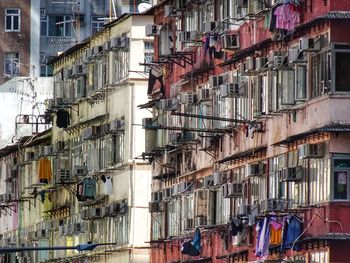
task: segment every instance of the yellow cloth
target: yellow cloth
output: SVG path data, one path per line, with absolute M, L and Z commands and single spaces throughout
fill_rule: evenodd
M 282 239 L 282 227 L 281 227 L 277 230 L 273 229 L 275 228 L 271 226 L 270 237 L 270 244 L 273 245 L 277 245 L 281 243 Z
M 39 164 L 38 175 L 39 181 L 46 180 L 47 180 L 48 183 L 51 179 L 52 175 L 51 165 L 51 161 L 46 158 L 46 157 L 39 160 Z

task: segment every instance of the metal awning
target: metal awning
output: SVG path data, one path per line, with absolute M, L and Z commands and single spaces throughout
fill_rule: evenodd
M 137 106 L 138 108 L 143 109 L 147 108 L 151 108 L 157 104 L 155 103 L 161 99 L 159 98 L 160 99 L 155 99 L 151 100 L 144 104 L 138 105 Z
M 88 120 L 84 121 L 85 122 L 80 122 L 76 124 L 70 126 L 65 129 L 65 131 L 69 134 L 74 133 L 72 132 L 83 130 L 83 129 L 93 125 L 95 124 L 99 124 L 105 120 L 106 120 L 108 116 L 107 114 L 102 114 L 104 115 L 100 115 Z
M 253 157 L 257 155 L 255 154 L 261 153 L 267 150 L 267 146 L 261 146 L 259 147 L 250 149 L 243 152 L 240 152 L 229 156 L 222 159 L 217 162 L 219 163 L 223 163 L 240 159 L 248 157 Z
M 298 140 L 303 139 L 311 135 L 319 133 L 345 133 L 350 132 L 350 124 L 348 123 L 331 123 L 333 124 L 328 124 L 322 127 L 318 128 L 311 129 L 305 132 L 295 135 L 290 136 L 285 139 L 271 145 L 274 146 L 285 145 L 291 143 L 292 143 Z
M 243 257 L 241 258 L 246 260 L 248 255 L 248 249 L 244 249 L 237 251 L 229 254 L 220 256 L 216 256 L 216 259 L 224 259 L 228 258 L 241 257 L 239 256 Z

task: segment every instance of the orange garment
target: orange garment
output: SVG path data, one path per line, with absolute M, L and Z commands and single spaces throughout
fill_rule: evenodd
M 282 239 L 282 226 L 278 227 L 275 225 L 271 225 L 270 236 L 270 244 L 273 245 L 277 245 L 281 243 Z
M 45 157 L 43 159 L 42 157 L 39 161 L 38 177 L 39 181 L 45 181 L 49 182 L 50 181 L 52 177 L 51 163 L 52 162 Z

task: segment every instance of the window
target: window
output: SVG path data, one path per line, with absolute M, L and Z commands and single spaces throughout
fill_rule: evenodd
M 222 187 L 221 187 L 214 193 L 216 194 L 215 219 L 215 224 L 218 225 L 226 224 L 229 220 L 230 216 L 230 198 L 224 198 L 223 196 Z
M 41 64 L 40 67 L 40 76 L 43 77 L 49 77 L 53 75 L 53 66 L 51 65 Z
M 290 70 L 279 70 L 278 73 L 278 88 L 280 91 L 280 99 L 281 105 L 292 105 L 295 103 L 294 96 L 294 84 L 295 86 L 294 79 L 294 71 Z
M 129 75 L 129 55 L 127 51 L 117 51 L 113 52 L 110 52 L 113 54 L 112 61 L 112 69 L 113 75 L 112 73 L 113 78 L 112 80 L 114 84 L 118 83 L 120 81 L 125 78 Z
M 103 28 L 104 22 L 103 17 L 91 17 L 91 34 L 94 34 Z
M 333 166 L 334 170 L 333 173 L 333 199 L 336 200 L 347 200 L 350 198 L 349 191 L 349 181 L 350 163 L 350 159 L 348 158 L 334 158 L 333 162 Z
M 172 199 L 168 204 L 167 216 L 168 226 L 168 233 L 167 231 L 168 236 L 178 236 L 180 233 L 180 200 Z
M 335 91 L 344 92 L 350 92 L 350 73 L 349 75 L 350 69 L 350 64 L 348 63 L 350 58 L 350 51 L 349 53 L 343 52 L 336 52 L 335 59 L 336 65 L 336 69 L 335 67 L 336 72 L 335 77 L 336 77 L 335 84 Z
M 328 251 L 320 251 L 312 253 L 310 255 L 310 263 L 325 263 L 329 262 L 329 255 Z
M 14 31 L 20 31 L 20 10 L 18 9 L 5 9 L 5 31 L 9 32 Z
M 4 70 L 5 75 L 12 76 L 18 76 L 20 73 L 20 64 L 19 53 L 18 53 L 9 52 L 5 53 L 5 72 Z
M 41 36 L 63 37 L 68 37 L 72 36 L 72 23 L 73 21 L 71 16 L 67 16 L 61 15 L 59 16 L 52 15 L 48 16 L 45 16 L 41 17 L 41 22 L 40 26 L 41 26 L 40 32 L 41 30 Z
M 330 52 L 324 52 L 322 53 L 316 54 L 312 56 L 311 61 L 311 81 L 312 85 L 311 90 L 311 97 L 314 98 L 320 96 L 325 93 L 330 89 L 331 77 L 330 71 L 331 69 L 331 65 Z
M 305 64 L 296 64 L 295 67 L 295 100 L 300 101 L 306 100 L 307 98 L 307 65 Z

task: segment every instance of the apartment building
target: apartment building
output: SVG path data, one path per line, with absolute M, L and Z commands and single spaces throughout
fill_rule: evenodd
M 161 2 L 146 13 L 154 15 L 154 23 L 146 26 L 147 34 L 154 36 L 155 55 L 150 64 L 149 101 L 139 107 L 151 109 L 154 116 L 143 121 L 147 139 L 150 143 L 143 154 L 152 164 L 152 201 L 149 205 L 151 216 L 151 262 L 348 262 L 346 248 L 349 244 L 349 155 L 349 84 L 347 76 L 350 37 L 346 33 L 350 17 L 349 6 L 343 1 L 292 0 L 288 1 L 207 1 L 178 0 Z
M 9 213 L 4 220 L 8 226 L 3 233 L 3 246 L 69 247 L 87 243 L 102 244 L 90 252 L 80 252 L 76 250 L 58 250 L 20 253 L 4 256 L 3 262 L 12 262 L 16 258 L 22 262 L 149 262 L 149 250 L 150 218 L 148 210 L 148 200 L 150 200 L 151 172 L 149 162 L 141 157 L 145 146 L 145 132 L 142 128 L 142 119 L 151 115 L 147 110 L 138 110 L 137 105 L 141 104 L 147 94 L 147 77 L 144 64 L 145 57 L 153 53 L 153 39 L 145 35 L 145 24 L 151 24 L 154 17 L 146 15 L 132 15 L 126 14 L 112 22 L 83 42 L 72 47 L 53 60 L 53 75 L 54 81 L 53 98 L 48 101 L 48 112 L 52 119 L 52 128 L 37 135 L 24 138 L 24 143 L 2 148 L 4 169 L 11 170 L 11 166 L 18 168 L 18 176 L 14 176 L 14 191 L 10 197 L 6 196 L 8 187 L 3 189 L 4 203 L 18 207 L 17 213 Z M 13 156 L 19 156 L 16 167 L 11 160 Z

